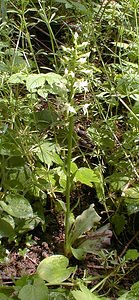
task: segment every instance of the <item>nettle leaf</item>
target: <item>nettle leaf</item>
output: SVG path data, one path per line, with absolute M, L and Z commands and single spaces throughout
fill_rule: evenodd
M 88 209 L 83 211 L 83 213 L 76 218 L 73 228 L 71 230 L 70 234 L 71 246 L 80 236 L 81 235 L 86 232 L 93 228 L 95 224 L 99 222 L 101 218 L 96 212 L 94 208 L 94 204 L 91 204 L 89 208 Z
M 25 285 L 20 291 L 18 297 L 19 299 L 24 300 L 48 300 L 48 289 L 45 285 L 45 284 L 40 278 L 36 278 L 35 280 L 34 278 L 34 284 L 32 285 L 28 285 L 30 284 Z
M 96 174 L 94 170 L 84 167 L 82 167 L 78 169 L 75 176 L 76 181 L 78 181 L 91 187 L 93 186 L 92 182 L 95 183 L 99 183 L 99 178 Z
M 24 218 L 22 219 L 32 218 L 33 216 L 33 211 L 31 206 L 28 200 L 22 196 L 20 195 L 9 195 L 5 197 L 6 202 L 2 201 L 0 201 L 0 205 L 4 211 L 11 215 L 12 216 L 18 218 Z
M 66 268 L 68 267 L 69 262 L 68 258 L 62 255 L 55 255 L 48 257 L 41 261 L 37 269 L 37 273 L 41 279 L 45 280 L 50 283 L 53 284 L 59 284 L 69 278 L 70 275 L 74 272 L 75 268 L 73 267 Z
M 126 252 L 125 257 L 127 260 L 130 260 L 134 261 L 139 258 L 139 251 L 138 253 L 137 249 L 130 249 Z
M 27 79 L 26 80 L 26 87 L 28 91 L 32 93 L 36 91 L 37 88 L 43 87 L 46 81 L 46 77 L 45 79 L 46 74 L 40 73 L 42 74 L 32 74 L 28 75 Z

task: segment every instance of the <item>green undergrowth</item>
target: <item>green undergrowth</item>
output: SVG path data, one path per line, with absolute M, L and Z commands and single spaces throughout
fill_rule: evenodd
M 65 299 L 110 299 L 111 293 L 116 293 L 117 299 L 138 299 L 138 282 L 132 285 L 127 292 L 121 289 L 121 283 L 125 273 L 130 275 L 130 271 L 138 267 L 139 227 L 138 217 L 139 211 L 139 174 L 138 170 L 139 130 L 139 33 L 138 17 L 139 5 L 137 0 L 109 1 L 78 1 L 56 0 L 48 1 L 38 0 L 34 1 L 22 0 L 15 1 L 3 0 L 1 4 L 0 15 L 0 118 L 0 177 L 1 181 L 0 192 L 0 260 L 2 264 L 6 260 L 5 240 L 9 244 L 14 243 L 18 244 L 24 235 L 33 230 L 39 225 L 44 232 L 50 227 L 47 218 L 47 212 L 52 209 L 56 214 L 62 214 L 65 233 L 63 256 L 53 256 L 41 262 L 35 275 L 22 277 L 13 287 L 1 287 L 1 299 Z M 84 260 L 88 254 L 101 256 L 103 252 L 103 259 L 108 263 L 107 267 L 113 265 L 112 274 L 107 271 L 103 279 L 97 278 L 98 283 L 91 286 L 92 279 L 75 279 L 76 269 L 72 265 L 67 269 L 69 259 L 73 256 L 78 260 Z M 53 272 L 59 276 L 57 280 L 52 278 Z M 63 262 L 63 269 L 60 268 L 58 258 Z M 113 258 L 113 251 L 117 254 Z M 106 295 L 102 296 L 104 290 Z M 53 287 L 58 284 L 58 288 Z

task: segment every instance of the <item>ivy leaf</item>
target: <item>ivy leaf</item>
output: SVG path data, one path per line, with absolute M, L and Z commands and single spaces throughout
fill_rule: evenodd
M 68 258 L 62 255 L 54 255 L 49 257 L 48 257 L 41 261 L 37 269 L 37 273 L 39 276 L 41 278 L 52 284 L 59 284 L 64 281 L 70 276 L 73 271 L 74 273 L 75 268 L 71 267 L 67 268 L 69 262 Z
M 93 186 L 92 183 L 92 182 L 97 183 L 99 183 L 99 178 L 93 170 L 85 167 L 82 167 L 78 169 L 75 176 L 76 181 L 78 181 L 91 187 Z

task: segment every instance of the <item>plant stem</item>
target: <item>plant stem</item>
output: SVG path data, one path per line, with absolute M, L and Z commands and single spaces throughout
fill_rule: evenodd
M 67 257 L 70 252 L 69 236 L 70 224 L 70 200 L 71 182 L 71 167 L 72 149 L 72 137 L 74 122 L 74 117 L 72 113 L 69 117 L 69 125 L 68 142 L 68 148 L 67 165 L 67 173 L 66 190 L 66 209 L 65 226 L 65 254 Z

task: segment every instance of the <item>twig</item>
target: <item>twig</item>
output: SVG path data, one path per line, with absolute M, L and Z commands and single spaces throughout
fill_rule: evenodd
M 122 257 L 131 243 L 133 242 L 133 239 L 134 241 L 139 234 L 139 231 L 137 231 L 135 235 L 131 238 L 132 239 L 128 241 L 128 242 L 125 246 L 123 250 L 119 256 L 120 257 Z

